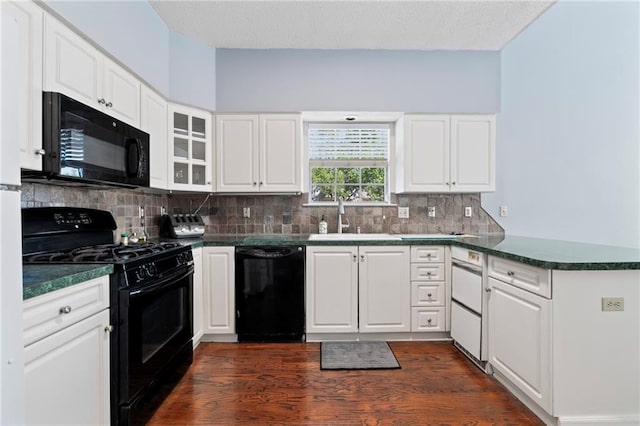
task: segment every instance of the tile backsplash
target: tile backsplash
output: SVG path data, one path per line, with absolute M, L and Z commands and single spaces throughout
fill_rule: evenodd
M 337 206 L 307 206 L 308 194 L 296 195 L 252 195 L 240 196 L 214 195 L 209 197 L 199 194 L 172 194 L 168 196 L 170 213 L 192 213 L 202 204 L 198 212 L 205 222 L 207 234 L 305 234 L 318 232 L 318 224 L 323 214 L 328 224 L 328 232 L 337 232 Z M 473 233 L 504 233 L 503 229 L 482 209 L 480 202 L 480 194 L 391 194 L 391 202 L 396 206 L 345 206 L 345 217 L 351 225 L 345 232 L 356 232 L 359 226 L 362 233 L 448 233 L 452 232 Z M 400 219 L 398 216 L 398 207 L 409 207 L 409 219 Z M 472 217 L 464 217 L 464 207 L 472 207 Z M 428 207 L 435 207 L 436 218 L 428 217 Z M 242 217 L 245 208 L 249 209 L 250 218 Z
M 23 183 L 21 187 L 21 204 L 22 208 L 29 207 L 62 206 L 91 208 L 109 211 L 113 214 L 117 224 L 117 228 L 114 239 L 124 232 L 131 234 L 142 230 L 138 207 L 143 206 L 145 210 L 146 231 L 149 237 L 157 237 L 159 233 L 158 223 L 161 207 L 168 206 L 167 195 L 153 193 L 137 189 L 113 188 L 92 188 L 77 186 L 69 186 L 53 184 Z
M 169 213 L 191 213 L 198 210 L 206 225 L 206 234 L 305 234 L 318 232 L 318 224 L 323 214 L 328 224 L 328 232 L 337 232 L 337 206 L 308 206 L 308 194 L 294 195 L 224 195 L 155 193 L 147 190 L 116 188 L 93 188 L 35 183 L 22 183 L 21 207 L 61 206 L 84 207 L 110 211 L 114 215 L 118 227 L 115 237 L 124 232 L 132 233 L 142 231 L 137 207 L 145 206 L 147 234 L 151 237 L 159 237 L 158 224 L 162 206 L 166 206 Z M 359 226 L 361 233 L 448 233 L 452 232 L 473 233 L 504 233 L 503 229 L 481 208 L 480 194 L 391 194 L 391 201 L 394 206 L 345 206 L 345 216 L 351 226 L 343 232 L 356 233 Z M 398 207 L 409 207 L 409 218 L 401 220 L 398 216 Z M 472 207 L 472 217 L 464 217 L 464 207 Z M 428 217 L 428 207 L 435 207 L 436 218 Z M 245 208 L 249 209 L 249 218 L 242 217 Z

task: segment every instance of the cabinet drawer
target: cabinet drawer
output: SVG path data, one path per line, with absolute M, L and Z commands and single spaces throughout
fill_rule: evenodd
M 413 307 L 412 312 L 411 331 L 415 332 L 426 331 L 445 331 L 445 307 Z
M 437 282 L 413 281 L 411 284 L 411 292 L 412 306 L 444 306 L 444 282 Z
M 551 272 L 548 270 L 492 256 L 489 256 L 488 271 L 489 276 L 523 289 L 547 298 L 551 298 Z
M 411 266 L 411 281 L 417 281 L 421 280 L 426 281 L 445 281 L 445 270 L 443 264 L 412 263 Z
M 444 247 L 440 246 L 411 246 L 411 262 L 432 262 L 436 263 L 445 261 L 444 256 Z
M 26 300 L 23 305 L 24 346 L 26 346 L 66 327 L 109 307 L 109 277 L 105 276 Z

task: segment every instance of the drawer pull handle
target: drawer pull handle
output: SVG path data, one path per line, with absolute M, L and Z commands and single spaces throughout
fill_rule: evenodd
M 71 306 L 67 305 L 62 307 L 61 307 L 59 311 L 60 314 L 68 314 L 70 313 L 72 309 Z
M 493 290 L 491 288 L 487 288 L 486 287 L 485 292 L 489 293 Z
M 509 276 L 513 276 L 516 274 L 512 271 L 508 271 L 507 274 Z
M 433 272 L 430 271 L 426 272 L 427 277 L 428 276 L 431 276 L 433 274 L 431 273 Z
M 426 256 L 427 257 L 429 258 L 433 256 L 432 255 L 431 253 L 427 253 Z
M 113 106 L 112 102 L 108 102 L 104 105 L 108 108 L 111 108 Z
M 112 325 L 108 325 L 107 327 L 106 325 L 104 329 L 105 333 L 111 333 L 113 331 L 113 327 Z
M 97 102 L 102 105 L 106 104 L 106 100 L 103 98 L 99 98 Z

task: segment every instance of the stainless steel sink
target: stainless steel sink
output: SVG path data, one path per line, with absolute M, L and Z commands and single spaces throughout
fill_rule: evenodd
M 310 241 L 348 241 L 383 240 L 393 240 L 398 241 L 402 239 L 400 235 L 396 235 L 385 233 L 366 233 L 362 234 L 352 233 L 345 233 L 341 234 L 335 233 L 330 233 L 326 234 L 312 234 L 308 237 Z

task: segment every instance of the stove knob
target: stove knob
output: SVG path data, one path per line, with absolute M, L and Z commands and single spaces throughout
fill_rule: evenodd
M 147 274 L 150 277 L 157 275 L 157 268 L 155 264 L 153 263 L 152 263 L 148 265 Z

